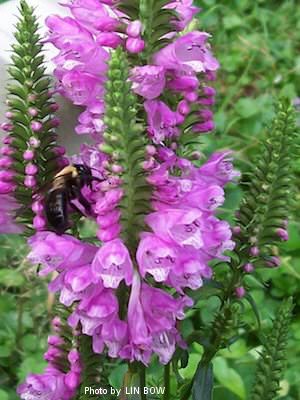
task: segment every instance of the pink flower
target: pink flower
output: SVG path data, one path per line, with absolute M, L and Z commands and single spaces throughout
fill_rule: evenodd
M 172 111 L 164 102 L 157 100 L 147 100 L 144 104 L 145 109 L 147 113 L 148 125 L 148 133 L 155 143 L 159 143 L 165 139 L 175 137 L 179 135 L 179 130 L 177 126 L 178 120 L 178 113 Z
M 207 264 L 207 257 L 201 252 L 195 250 L 191 248 L 184 251 L 180 252 L 180 257 L 174 269 L 170 273 L 168 277 L 167 282 L 170 286 L 174 287 L 179 293 L 183 294 L 182 289 L 188 287 L 193 290 L 195 290 L 201 287 L 203 283 L 203 278 L 208 279 L 212 278 L 212 272 L 211 268 Z
M 206 44 L 207 39 L 210 35 L 205 32 L 201 32 L 195 31 L 194 32 L 190 32 L 178 38 L 173 42 L 156 53 L 153 58 L 156 65 L 159 65 L 171 70 L 182 70 L 188 72 L 198 72 L 215 71 L 219 66 L 218 62 L 212 55 Z
M 112 320 L 104 324 L 101 331 L 101 335 L 104 342 L 108 349 L 109 356 L 114 358 L 118 357 L 120 351 L 128 342 L 128 327 L 126 322 L 119 319 L 117 314 Z
M 72 399 L 75 393 L 66 385 L 65 380 L 65 374 L 61 372 L 57 369 L 53 367 L 48 367 L 43 374 L 31 374 L 27 376 L 25 383 L 18 385 L 17 392 L 21 399 L 25 400 L 38 398 L 50 400 L 68 400 Z
M 170 272 L 175 266 L 178 254 L 177 250 L 175 246 L 164 241 L 157 236 L 149 233 L 145 233 L 142 237 L 137 252 L 137 259 L 139 267 L 140 272 L 143 277 L 145 276 L 147 272 L 151 274 L 157 282 L 164 282 L 167 278 Z
M 98 78 L 93 75 L 87 73 L 83 73 L 78 71 L 71 71 L 63 75 L 62 81 L 62 85 L 65 95 L 74 102 L 75 105 L 86 105 L 95 98 L 95 95 L 101 93 L 101 89 Z
M 130 78 L 133 83 L 132 87 L 135 92 L 148 100 L 151 100 L 159 96 L 162 92 L 164 88 L 166 80 L 165 79 L 165 72 L 163 67 L 149 65 L 145 65 L 147 66 L 136 67 L 132 69 L 131 73 Z
M 141 289 L 140 296 L 141 306 L 143 311 L 145 324 L 151 337 L 151 349 L 158 354 L 160 362 L 163 364 L 167 364 L 173 356 L 177 342 L 183 344 L 176 328 L 176 323 L 178 319 L 184 319 L 184 307 L 193 305 L 192 300 L 186 297 L 175 299 L 165 291 L 143 284 Z
M 159 212 L 152 213 L 146 217 L 146 223 L 151 227 L 155 234 L 160 236 L 163 240 L 174 242 L 180 246 L 190 246 L 196 249 L 203 247 L 203 242 L 199 220 L 202 215 L 202 211 L 195 209 L 177 209 L 170 209 Z
M 233 250 L 235 245 L 231 238 L 232 238 L 232 234 L 229 223 L 225 221 L 219 221 L 215 216 L 211 216 L 204 220 L 203 219 L 202 229 L 203 233 L 204 243 L 203 250 L 210 255 L 215 258 L 219 258 L 224 260 L 228 260 L 228 257 L 223 255 L 224 251 L 229 250 Z
M 193 0 L 175 0 L 168 4 L 165 8 L 172 9 L 174 9 L 179 15 L 179 21 L 175 20 L 174 24 L 177 30 L 182 31 L 192 20 L 195 14 L 197 14 L 200 10 L 201 9 L 193 5 Z
M 96 31 L 114 31 L 120 23 L 116 14 L 113 12 L 111 8 L 101 3 L 97 0 L 73 0 L 70 4 L 66 4 L 70 9 L 73 15 L 80 23 L 93 32 Z
M 1 194 L 0 197 L 0 234 L 18 234 L 23 232 L 24 228 L 20 225 L 16 224 L 15 219 L 15 214 L 18 207 L 16 202 L 11 195 L 7 194 Z
M 211 180 L 216 182 L 222 186 L 240 176 L 239 172 L 233 169 L 232 161 L 232 157 L 228 157 L 232 154 L 230 151 L 225 151 L 221 152 L 216 152 L 208 159 L 206 163 L 199 168 L 199 174 L 207 181 Z
M 58 270 L 60 271 L 66 268 L 73 268 L 81 266 L 91 262 L 95 255 L 97 250 L 96 246 L 85 243 L 69 235 L 64 234 L 59 236 L 52 232 L 42 231 L 43 232 L 38 232 L 28 240 L 31 250 L 28 256 L 29 261 L 34 264 L 42 264 L 44 268 L 40 273 L 40 275 L 45 275 L 54 270 Z
M 120 356 L 127 359 L 141 361 L 146 365 L 149 363 L 152 351 L 151 348 L 151 344 L 152 340 L 145 320 L 144 311 L 141 302 L 141 282 L 138 273 L 135 272 L 132 285 L 128 308 L 128 326 L 129 342 L 120 352 Z
M 103 281 L 104 287 L 108 288 L 112 288 L 116 289 L 119 285 L 123 278 L 128 286 L 132 283 L 133 271 L 133 267 L 131 259 L 128 251 L 126 247 L 120 239 L 116 239 L 111 241 L 107 242 L 100 248 L 96 254 L 92 264 L 92 272 L 96 277 L 100 277 Z
M 50 31 L 50 33 L 48 41 L 53 43 L 57 48 L 64 50 L 68 50 L 70 49 L 78 51 L 84 51 L 84 47 L 87 42 L 91 42 L 92 36 L 90 32 L 84 28 L 75 20 L 69 17 L 62 18 L 58 16 L 53 15 L 46 18 L 46 24 Z

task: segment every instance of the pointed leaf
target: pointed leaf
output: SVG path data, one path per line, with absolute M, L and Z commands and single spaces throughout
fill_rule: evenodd
M 198 366 L 193 380 L 192 395 L 192 400 L 212 400 L 213 384 L 213 368 L 212 363 L 207 364 L 209 365 L 204 365 L 200 362 Z

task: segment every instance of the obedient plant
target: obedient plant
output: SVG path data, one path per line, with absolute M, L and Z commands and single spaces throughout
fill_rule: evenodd
M 32 374 L 17 388 L 20 399 L 87 399 L 85 387 L 108 386 L 105 361 L 129 363 L 123 386 L 146 385 L 146 371 L 156 357 L 164 367 L 165 399 L 170 399 L 170 365 L 178 375 L 178 364 L 188 352 L 189 345 L 196 341 L 203 346 L 203 356 L 192 380 L 178 383 L 178 398 L 211 399 L 213 386 L 212 359 L 221 348 L 226 347 L 237 333 L 241 322 L 241 306 L 246 300 L 256 309 L 244 277 L 263 267 L 279 266 L 277 243 L 287 239 L 288 199 L 292 185 L 290 169 L 295 133 L 293 111 L 287 100 L 279 103 L 273 125 L 251 177 L 233 228 L 216 214 L 225 201 L 225 186 L 230 182 L 237 184 L 239 173 L 232 165 L 233 154 L 228 150 L 216 152 L 205 158 L 201 152 L 201 138 L 214 129 L 212 106 L 215 101 L 215 90 L 211 85 L 219 65 L 210 48 L 209 34 L 194 29 L 193 17 L 200 10 L 188 0 L 73 0 L 62 5 L 70 11 L 69 17 L 49 16 L 45 22 L 50 32 L 41 42 L 33 10 L 22 0 L 10 72 L 15 83 L 8 85 L 8 121 L 1 125 L 7 133 L 2 150 L 0 188 L 1 232 L 17 233 L 25 229 L 30 249 L 28 260 L 35 265 L 40 265 L 39 276 L 51 275 L 49 290 L 58 294 L 59 312 L 51 323 L 55 334 L 49 337 L 45 359 L 49 364 L 41 375 Z M 96 178 L 92 185 L 84 186 L 81 192 L 91 205 L 91 216 L 98 230 L 92 240 L 82 238 L 78 218 L 72 219 L 70 230 L 60 235 L 50 230 L 45 217 L 43 190 L 61 168 L 74 160 L 89 167 Z M 82 108 L 75 131 L 88 139 L 74 159 L 64 159 L 64 149 L 56 144 L 56 103 L 52 98 L 54 91 Z M 210 285 L 222 302 L 211 323 L 187 338 L 182 334 L 181 322 Z M 51 90 L 49 78 L 44 75 L 42 48 L 44 42 L 50 42 L 58 51 L 54 59 L 55 90 Z M 277 392 L 272 379 L 278 381 L 278 374 L 269 373 L 270 382 L 263 382 L 264 398 Z M 287 326 L 280 320 L 276 329 L 275 349 L 282 335 L 286 336 Z M 276 357 L 275 362 L 281 362 L 285 354 L 271 350 L 271 355 L 263 358 L 259 368 L 263 370 L 268 357 Z M 259 389 L 254 389 L 253 398 L 258 399 Z M 120 398 L 127 398 L 124 389 Z M 141 389 L 141 399 L 147 398 Z M 220 267 L 224 273 L 218 276 Z

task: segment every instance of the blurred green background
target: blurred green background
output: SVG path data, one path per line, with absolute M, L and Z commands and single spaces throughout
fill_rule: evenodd
M 205 137 L 203 150 L 208 153 L 217 149 L 230 148 L 235 150 L 236 165 L 243 172 L 247 172 L 273 115 L 273 104 L 276 97 L 283 95 L 295 100 L 300 94 L 300 4 L 296 1 L 281 1 L 267 0 L 255 1 L 241 0 L 231 1 L 202 0 L 195 3 L 203 9 L 199 16 L 201 29 L 212 33 L 212 47 L 221 65 L 216 86 L 218 93 L 216 108 L 216 131 L 214 135 Z M 21 238 L 1 236 L 0 244 L 0 400 L 13 400 L 17 398 L 14 393 L 14 386 L 30 372 L 40 372 L 44 365 L 42 357 L 48 333 L 52 299 L 48 297 L 45 281 L 37 277 L 36 270 L 25 261 L 26 246 Z M 249 280 L 248 284 L 261 312 L 263 332 L 268 332 L 275 312 L 283 298 L 293 295 L 296 303 L 295 316 L 291 328 L 287 359 L 287 366 L 279 398 L 283 400 L 300 400 L 300 219 L 299 192 L 296 186 L 294 204 L 289 226 L 290 241 L 281 248 L 282 264 L 279 269 L 263 271 Z M 214 400 L 246 400 L 252 384 L 259 348 L 259 334 L 253 312 L 246 308 L 244 315 L 246 324 L 240 333 L 242 337 L 228 349 L 220 352 L 214 363 L 216 382 Z M 211 320 L 217 302 L 213 298 L 200 304 L 200 308 L 192 318 L 183 322 L 183 331 L 187 335 L 200 326 L 194 326 Z M 241 197 L 241 189 L 232 185 L 227 192 L 227 200 L 223 210 L 224 215 L 230 219 Z M 193 345 L 188 366 L 179 371 L 183 377 L 188 378 L 193 376 L 202 351 L 201 346 Z M 121 383 L 124 367 L 120 365 L 111 372 L 110 383 L 117 386 Z M 149 380 L 152 385 L 161 383 L 155 365 L 149 370 Z M 293 166 L 298 177 L 300 170 L 300 160 Z M 176 400 L 174 377 L 172 391 Z M 263 278 L 265 286 L 259 283 Z

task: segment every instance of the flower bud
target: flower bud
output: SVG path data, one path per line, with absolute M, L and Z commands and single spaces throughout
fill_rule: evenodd
M 193 131 L 201 133 L 203 133 L 211 131 L 215 128 L 215 125 L 213 121 L 212 120 L 201 123 L 195 124 L 193 128 Z
M 42 127 L 43 127 L 41 123 L 38 121 L 32 121 L 30 125 L 32 130 L 32 131 L 37 132 L 41 131 Z
M 38 170 L 38 167 L 34 164 L 30 163 L 26 165 L 25 169 L 25 173 L 28 175 L 32 175 L 32 176 L 37 174 Z
M 11 147 L 7 146 L 3 146 L 0 150 L 0 152 L 3 156 L 4 155 L 8 156 L 13 154 L 14 152 L 14 151 Z
M 59 126 L 61 121 L 60 120 L 58 117 L 53 117 L 55 118 L 52 118 L 50 122 L 51 126 L 52 127 L 54 128 Z
M 9 168 L 11 167 L 13 163 L 13 159 L 7 156 L 5 156 L 0 159 L 0 168 Z
M 47 341 L 48 345 L 55 346 L 59 346 L 63 344 L 64 344 L 64 340 L 59 336 L 51 335 L 49 336 Z
M 26 150 L 23 154 L 23 156 L 24 160 L 29 161 L 33 160 L 34 156 L 34 151 L 30 150 Z
M 3 131 L 9 132 L 13 130 L 13 124 L 11 123 L 5 122 L 1 124 L 0 127 Z
M 254 268 L 253 264 L 249 263 L 247 263 L 243 266 L 243 270 L 247 273 L 249 273 L 253 272 Z
M 13 137 L 11 136 L 6 136 L 2 139 L 2 143 L 6 145 L 12 144 L 13 141 Z
M 280 258 L 276 256 L 272 256 L 271 258 L 270 256 L 266 262 L 267 267 L 274 268 L 272 267 L 277 267 L 279 266 L 281 262 Z
M 40 140 L 36 138 L 33 135 L 31 138 L 30 136 L 29 143 L 33 148 L 38 148 L 40 145 Z
M 123 167 L 117 164 L 113 164 L 111 168 L 112 172 L 113 172 L 117 174 L 122 173 L 123 171 Z
M 38 200 L 33 202 L 31 208 L 34 213 L 38 215 L 42 213 L 44 209 L 43 205 L 41 201 Z
M 14 115 L 11 111 L 7 111 L 5 114 L 5 117 L 9 119 L 12 119 Z
M 196 92 L 187 92 L 185 95 L 185 99 L 190 102 L 192 103 L 196 101 L 198 98 L 198 93 Z
M 155 146 L 151 145 L 147 145 L 146 148 L 146 153 L 150 156 L 154 156 L 156 154 L 156 150 Z
M 31 106 L 28 110 L 29 115 L 33 117 L 36 117 L 38 114 L 38 110 L 36 108 L 32 107 Z
M 46 224 L 46 222 L 45 218 L 39 215 L 38 215 L 33 218 L 33 226 L 37 231 L 42 230 L 45 228 Z
M 177 107 L 177 111 L 181 114 L 185 116 L 185 115 L 189 114 L 190 110 L 190 107 L 187 101 L 185 100 L 181 100 L 178 105 Z
M 260 253 L 259 248 L 256 246 L 252 247 L 250 249 L 250 255 L 254 257 L 257 257 Z
M 138 38 L 133 38 L 129 37 L 126 41 L 126 47 L 127 51 L 134 54 L 139 53 L 143 51 L 145 46 L 145 42 L 142 39 Z
M 237 287 L 235 290 L 235 293 L 238 298 L 243 298 L 245 296 L 246 292 L 244 287 L 243 286 L 239 286 L 241 287 Z
M 69 389 L 74 390 L 77 388 L 80 383 L 80 374 L 77 374 L 79 373 L 72 371 L 70 371 L 66 373 L 64 380 L 65 384 Z
M 24 184 L 26 187 L 31 188 L 35 187 L 37 182 L 36 183 L 36 179 L 33 176 L 27 175 L 24 180 Z
M 66 152 L 65 148 L 62 146 L 58 146 L 53 149 L 55 150 L 53 150 L 56 155 L 58 155 L 63 156 Z
M 278 228 L 276 231 L 276 233 L 282 241 L 287 241 L 289 237 L 288 234 L 287 230 L 282 228 Z
M 134 22 L 129 23 L 126 29 L 126 31 L 127 35 L 133 38 L 137 38 L 141 35 L 142 27 L 142 23 L 138 20 L 132 21 Z
M 239 235 L 241 233 L 241 229 L 240 226 L 236 226 L 232 228 L 232 231 L 234 235 Z
M 0 180 L 0 194 L 6 194 L 10 193 L 15 189 L 15 185 L 11 182 L 7 182 Z
M 37 98 L 38 97 L 34 94 L 32 93 L 28 95 L 28 101 L 31 102 L 35 102 Z
M 0 181 L 9 182 L 12 180 L 15 175 L 16 174 L 12 171 L 7 170 L 3 170 L 1 171 L 0 172 Z
M 203 87 L 203 94 L 207 96 L 215 96 L 216 94 L 216 90 L 214 88 L 210 87 Z
M 59 106 L 58 103 L 54 102 L 56 103 L 52 103 L 50 106 L 50 110 L 53 112 L 55 112 L 59 110 Z
M 101 32 L 97 37 L 96 41 L 100 46 L 104 46 L 112 48 L 116 48 L 122 43 L 122 39 L 118 34 L 111 32 Z

